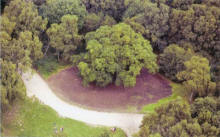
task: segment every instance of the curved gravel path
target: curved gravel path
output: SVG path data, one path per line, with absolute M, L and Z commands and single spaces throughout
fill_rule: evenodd
M 118 127 L 122 129 L 127 133 L 128 137 L 131 137 L 134 133 L 138 132 L 143 116 L 142 114 L 120 113 L 116 113 L 100 112 L 96 111 L 88 110 L 75 106 L 71 105 L 57 97 L 52 91 L 44 80 L 36 73 L 32 74 L 30 73 L 26 73 L 22 75 L 22 78 L 26 86 L 27 90 L 27 94 L 29 97 L 34 96 L 35 96 L 43 103 L 49 106 L 55 110 L 61 116 L 70 118 L 87 123 L 88 124 L 106 126 L 113 126 Z

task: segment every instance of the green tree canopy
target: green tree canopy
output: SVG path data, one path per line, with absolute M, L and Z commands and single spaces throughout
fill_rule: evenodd
M 39 38 L 39 34 L 46 29 L 47 20 L 43 20 L 42 17 L 38 16 L 38 13 L 36 8 L 32 2 L 27 2 L 23 0 L 15 0 L 10 2 L 9 6 L 6 6 L 3 15 L 1 16 L 1 20 L 0 43 L 2 47 L 2 58 L 7 61 L 10 61 L 18 67 L 23 70 L 31 66 L 32 62 L 37 60 L 43 56 L 42 51 L 41 53 L 42 44 Z
M 52 24 L 50 28 L 47 30 L 47 34 L 50 40 L 49 44 L 54 48 L 56 49 L 57 57 L 58 55 L 58 61 L 60 54 L 66 60 L 70 60 L 73 53 L 80 44 L 81 38 L 80 34 L 79 36 L 78 33 L 78 17 L 74 15 L 69 15 L 69 14 L 62 17 L 61 22 L 60 24 Z
M 0 62 L 1 64 L 1 103 L 2 109 L 3 111 L 9 107 L 13 102 L 16 99 L 20 98 L 20 99 L 25 97 L 26 93 L 25 91 L 26 91 L 25 87 L 22 80 L 20 76 L 17 72 L 16 69 L 16 65 L 11 62 L 5 61 L 4 62 L 1 58 Z
M 156 108 L 155 112 L 147 114 L 144 118 L 142 122 L 141 128 L 138 134 L 139 137 L 156 137 L 154 136 L 163 137 L 195 137 L 193 136 L 200 137 L 216 137 L 220 135 L 220 124 L 219 126 L 220 118 L 220 114 L 219 99 L 208 97 L 204 98 L 197 98 L 190 108 L 190 105 L 179 98 L 175 100 L 171 101 Z
M 213 57 L 215 57 L 212 59 L 218 59 L 220 56 L 220 31 L 219 33 L 220 27 L 219 17 L 220 15 L 220 8 L 215 6 L 210 6 L 203 4 L 192 4 L 188 10 L 185 10 L 173 9 L 170 16 L 170 24 L 169 41 L 172 43 L 178 43 L 178 41 L 191 42 L 194 46 L 194 50 L 197 52 L 203 52 L 207 53 Z
M 83 27 L 83 31 L 84 33 L 92 31 L 94 31 L 100 27 L 101 26 L 107 25 L 111 26 L 116 24 L 116 22 L 113 17 L 106 15 L 105 15 L 101 13 L 96 14 L 94 13 L 89 13 L 85 18 L 84 24 Z
M 199 96 L 206 96 L 209 94 L 213 94 L 214 88 L 215 90 L 216 85 L 215 83 L 211 81 L 210 70 L 209 62 L 207 59 L 200 56 L 193 56 L 191 59 L 185 62 L 184 63 L 184 64 L 186 68 L 185 70 L 180 72 L 177 74 L 177 78 L 180 80 L 184 80 L 183 84 L 187 90 L 188 91 L 191 93 L 191 100 L 195 93 L 199 94 Z
M 10 2 L 9 6 L 6 6 L 3 13 L 3 16 L 6 16 L 10 22 L 12 22 L 16 23 L 14 30 L 15 31 L 15 35 L 19 35 L 20 32 L 25 31 L 29 31 L 38 36 L 40 33 L 46 29 L 47 21 L 48 20 L 43 20 L 41 16 L 38 15 L 38 12 L 36 6 L 31 2 L 27 2 L 24 0 L 14 0 Z
M 77 16 L 79 20 L 78 22 L 78 26 L 80 29 L 83 25 L 84 19 L 87 13 L 85 6 L 82 4 L 81 4 L 80 0 L 47 0 L 47 3 L 43 4 L 40 8 L 39 13 L 45 18 L 47 18 L 50 24 L 57 23 L 61 23 L 61 18 L 65 15 L 69 14 L 71 15 L 75 15 Z
M 142 1 L 139 5 L 138 3 L 138 7 L 129 7 L 128 10 L 130 11 L 126 11 L 124 17 L 127 24 L 131 25 L 132 28 L 137 32 L 141 33 L 145 38 L 149 39 L 152 44 L 153 48 L 158 50 L 161 51 L 162 51 L 165 46 L 167 46 L 168 42 L 167 44 L 166 34 L 167 36 L 169 29 L 169 25 L 168 23 L 169 19 L 169 15 L 170 9 L 167 5 L 160 3 L 162 4 L 157 3 L 153 3 L 146 1 Z M 135 17 L 134 15 L 136 13 L 131 12 L 130 9 L 136 9 L 138 8 L 140 10 L 135 10 L 133 11 L 138 13 L 136 14 Z M 132 17 L 133 15 L 134 17 L 126 19 L 126 16 L 130 17 L 131 15 Z M 142 8 L 139 8 L 139 6 L 142 6 Z M 131 6 L 133 6 L 132 3 Z
M 172 80 L 176 81 L 178 80 L 176 76 L 177 73 L 184 70 L 185 69 L 184 62 L 190 59 L 193 55 L 193 51 L 190 49 L 185 50 L 185 49 L 178 46 L 178 45 L 173 44 L 169 46 L 168 46 L 160 56 L 159 62 L 160 70 L 161 71 L 165 74 L 165 76 Z
M 115 20 L 120 21 L 123 13 L 124 12 L 126 7 L 125 6 L 124 0 L 82 0 L 82 1 L 86 7 L 87 10 L 91 13 L 97 13 L 101 12 L 105 15 L 108 15 L 114 18 Z
M 111 27 L 107 26 L 103 26 L 98 29 L 94 32 L 87 33 L 86 37 L 85 37 L 87 45 L 86 50 L 88 50 L 83 59 L 78 65 L 84 84 L 91 82 L 96 82 L 97 85 L 101 86 L 105 86 L 111 83 L 115 82 L 116 85 L 121 85 L 121 81 L 125 87 L 132 86 L 136 85 L 136 76 L 140 74 L 140 70 L 143 68 L 147 68 L 151 72 L 153 73 L 157 71 L 156 56 L 152 51 L 151 45 L 150 45 L 149 41 L 145 40 L 140 34 L 136 33 L 132 30 L 130 26 L 123 23 L 121 23 Z

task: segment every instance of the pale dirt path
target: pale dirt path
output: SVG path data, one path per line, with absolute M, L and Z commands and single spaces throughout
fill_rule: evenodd
M 143 116 L 142 114 L 120 113 L 99 112 L 97 111 L 88 110 L 75 106 L 71 105 L 57 97 L 52 91 L 47 84 L 39 75 L 40 74 L 34 73 L 31 77 L 31 73 L 24 73 L 22 77 L 27 89 L 27 94 L 29 97 L 34 96 L 38 98 L 41 102 L 49 106 L 55 110 L 59 115 L 80 121 L 90 124 L 94 125 L 109 126 L 113 126 L 118 127 L 122 129 L 127 133 L 128 137 L 131 137 L 133 133 L 134 133 L 138 132 Z

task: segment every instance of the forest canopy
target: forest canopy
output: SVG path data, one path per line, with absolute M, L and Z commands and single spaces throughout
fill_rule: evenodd
M 1 100 L 2 110 L 6 110 L 14 103 L 16 99 L 23 100 L 26 95 L 26 89 L 21 78 L 22 73 L 33 67 L 37 69 L 38 63 L 42 60 L 46 62 L 49 69 L 52 68 L 45 58 L 52 57 L 58 63 L 65 63 L 69 66 L 77 68 L 79 75 L 82 79 L 82 83 L 85 87 L 92 83 L 102 87 L 106 87 L 111 84 L 121 85 L 125 88 L 134 87 L 136 84 L 136 77 L 141 74 L 141 70 L 144 69 L 153 74 L 158 73 L 168 79 L 171 86 L 174 84 L 180 85 L 182 89 L 172 89 L 185 95 L 183 98 L 178 98 L 163 104 L 158 107 L 151 113 L 146 114 L 143 120 L 137 137 L 189 137 L 193 136 L 202 137 L 215 137 L 220 136 L 220 56 L 220 0 L 1 0 L 1 6 L 2 14 L 0 18 L 1 24 L 0 36 L 1 52 Z

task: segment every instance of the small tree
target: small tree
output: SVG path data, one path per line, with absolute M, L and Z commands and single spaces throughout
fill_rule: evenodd
M 7 109 L 13 102 L 16 99 L 20 98 L 20 99 L 25 97 L 26 93 L 25 91 L 26 91 L 24 84 L 20 76 L 16 71 L 16 65 L 11 62 L 0 60 L 1 66 L 1 103 L 2 109 L 3 111 Z
M 77 22 L 78 24 L 78 20 L 77 16 L 73 15 L 64 15 L 61 20 L 61 24 L 52 24 L 50 28 L 47 31 L 47 35 L 48 35 L 50 40 L 49 44 L 54 48 L 56 49 L 56 53 L 59 61 L 60 55 L 66 60 L 70 60 L 71 58 L 72 53 L 76 50 L 77 46 L 79 46 L 80 45 L 81 37 L 82 36 L 78 35 L 78 27 Z
M 176 76 L 177 73 L 184 70 L 185 69 L 184 62 L 188 60 L 192 57 L 193 53 L 194 52 L 190 49 L 185 50 L 177 45 L 173 44 L 173 45 L 168 46 L 160 56 L 159 61 L 160 71 L 162 71 L 165 75 L 167 77 L 172 80 L 176 81 L 178 80 Z
M 191 101 L 195 93 L 198 93 L 199 96 L 205 96 L 209 94 L 212 94 L 216 86 L 216 84 L 215 83 L 211 81 L 210 70 L 209 61 L 205 58 L 198 56 L 193 56 L 190 60 L 185 62 L 184 64 L 186 68 L 186 70 L 182 71 L 177 74 L 177 78 L 180 80 L 184 80 L 183 85 L 184 83 L 185 88 L 191 93 L 191 95 L 190 99 Z

